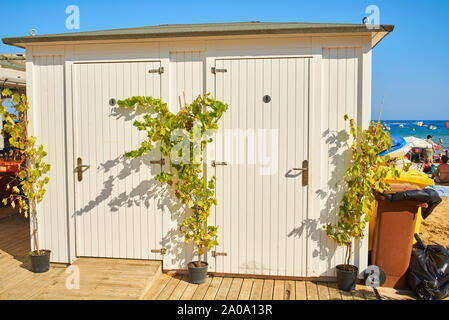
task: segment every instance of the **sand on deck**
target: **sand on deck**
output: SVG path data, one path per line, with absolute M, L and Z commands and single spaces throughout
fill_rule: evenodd
M 438 244 L 444 246 L 449 250 L 449 198 L 442 198 L 443 200 L 435 209 L 427 219 L 422 221 L 420 232 L 420 236 L 425 244 Z

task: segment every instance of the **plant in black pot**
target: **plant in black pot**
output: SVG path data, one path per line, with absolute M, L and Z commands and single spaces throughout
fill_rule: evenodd
M 5 206 L 9 202 L 12 207 L 18 207 L 19 213 L 23 213 L 26 218 L 30 215 L 32 219 L 33 234 L 35 249 L 30 252 L 32 271 L 36 273 L 41 273 L 49 270 L 51 250 L 41 249 L 39 245 L 37 205 L 42 201 L 46 191 L 45 186 L 49 181 L 49 177 L 46 176 L 50 169 L 50 165 L 44 162 L 43 159 L 47 154 L 44 150 L 44 146 L 36 144 L 36 138 L 28 135 L 28 127 L 27 112 L 29 105 L 25 95 L 13 94 L 8 88 L 2 91 L 2 103 L 0 105 L 0 113 L 3 117 L 4 121 L 4 126 L 2 132 L 3 136 L 9 136 L 9 143 L 12 148 L 11 151 L 19 154 L 21 161 L 15 177 L 17 181 L 11 189 L 10 195 L 2 200 Z M 8 101 L 9 109 L 4 105 L 3 101 Z M 11 187 L 7 185 L 8 190 Z
M 190 104 L 186 104 L 177 114 L 171 113 L 161 100 L 150 97 L 133 97 L 117 102 L 120 108 L 147 110 L 142 121 L 135 120 L 134 126 L 141 130 L 146 131 L 148 139 L 142 142 L 139 149 L 125 153 L 126 158 L 138 158 L 151 151 L 155 143 L 160 143 L 159 149 L 163 157 L 170 159 L 170 171 L 157 174 L 156 179 L 162 183 L 169 185 L 178 200 L 190 214 L 185 218 L 179 226 L 187 242 L 193 241 L 197 249 L 198 260 L 187 263 L 191 283 L 202 283 L 206 281 L 208 263 L 202 260 L 206 252 L 217 244 L 217 227 L 206 224 L 211 207 L 217 203 L 215 196 L 215 175 L 208 182 L 203 173 L 205 165 L 203 154 L 208 143 L 212 142 L 212 135 L 218 127 L 217 123 L 227 109 L 227 105 L 214 99 L 207 94 L 196 99 Z
M 395 167 L 388 155 L 382 157 L 378 155 L 383 151 L 390 149 L 392 140 L 388 132 L 384 131 L 381 124 L 372 122 L 368 129 L 357 128 L 353 119 L 350 119 L 350 133 L 353 140 L 351 147 L 351 163 L 346 172 L 344 183 L 339 185 L 345 190 L 338 212 L 338 220 L 335 224 L 329 223 L 325 227 L 328 236 L 335 240 L 338 245 L 346 247 L 344 263 L 336 266 L 338 289 L 346 291 L 354 290 L 359 272 L 358 267 L 350 264 L 353 249 L 353 240 L 363 238 L 365 229 L 371 218 L 371 212 L 376 192 L 382 193 L 390 187 L 384 181 L 390 171 L 394 177 L 399 177 L 399 172 Z M 349 117 L 345 115 L 345 122 Z

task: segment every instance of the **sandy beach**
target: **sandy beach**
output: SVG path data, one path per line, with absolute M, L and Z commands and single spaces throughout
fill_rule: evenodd
M 443 202 L 437 207 L 427 219 L 422 221 L 420 232 L 420 236 L 425 244 L 437 244 L 442 245 L 449 249 L 449 198 L 443 198 Z

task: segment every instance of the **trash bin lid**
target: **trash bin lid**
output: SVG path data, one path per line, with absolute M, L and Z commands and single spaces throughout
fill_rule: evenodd
M 386 194 L 391 194 L 399 192 L 414 190 L 421 190 L 421 188 L 420 188 L 415 185 L 407 183 L 392 183 L 388 185 L 390 185 L 391 189 L 384 192 Z

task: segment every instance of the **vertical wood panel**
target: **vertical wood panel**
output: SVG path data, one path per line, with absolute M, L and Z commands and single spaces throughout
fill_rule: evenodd
M 67 199 L 65 191 L 66 179 L 65 165 L 66 161 L 64 148 L 65 144 L 64 125 L 65 121 L 64 86 L 64 56 L 33 56 L 34 72 L 33 78 L 37 81 L 32 85 L 36 98 L 31 107 L 36 111 L 37 123 L 33 123 L 34 133 L 38 138 L 37 144 L 43 144 L 48 154 L 44 160 L 52 166 L 49 173 L 50 181 L 46 188 L 46 196 L 38 208 L 38 212 L 40 223 L 40 230 L 39 239 L 41 248 L 47 248 L 52 250 L 52 262 L 68 262 L 67 207 Z
M 344 145 L 336 138 L 341 137 L 341 133 L 348 130 L 348 124 L 343 118 L 345 114 L 357 121 L 360 97 L 358 91 L 360 80 L 359 74 L 360 48 L 323 48 L 322 73 L 322 87 L 323 107 L 326 115 L 322 120 L 321 127 L 323 132 L 322 151 L 325 156 L 321 164 L 321 186 L 326 196 L 321 200 L 323 212 L 320 217 L 324 221 L 335 222 L 342 193 L 335 193 L 335 186 L 341 183 L 345 173 L 345 169 L 349 163 L 348 155 L 344 154 Z M 320 240 L 320 247 L 329 253 L 330 259 L 321 259 L 316 270 L 329 276 L 334 276 L 334 266 L 343 262 L 344 256 L 344 248 L 336 247 L 335 242 L 328 238 L 323 231 Z

